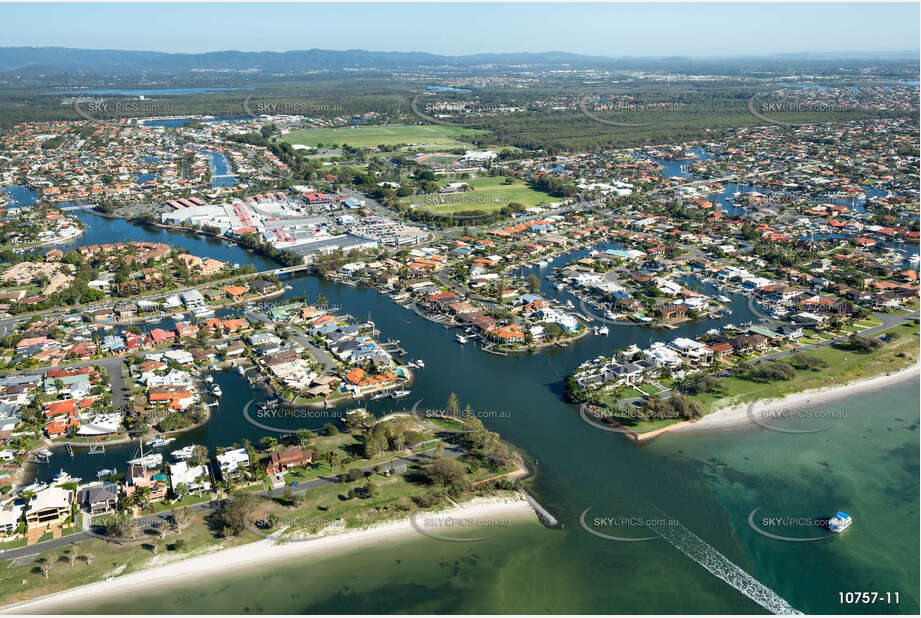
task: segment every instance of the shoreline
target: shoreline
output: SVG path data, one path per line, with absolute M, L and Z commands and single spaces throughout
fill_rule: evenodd
M 19 602 L 0 608 L 0 613 L 6 614 L 71 612 L 88 603 L 96 603 L 135 593 L 150 593 L 178 583 L 185 583 L 224 576 L 257 566 L 312 556 L 322 557 L 372 544 L 424 535 L 415 529 L 409 517 L 366 528 L 318 537 L 302 542 L 276 542 L 266 539 L 183 559 L 25 601 Z M 426 511 L 442 518 L 497 518 L 521 520 L 537 516 L 534 510 L 520 494 L 516 499 L 499 497 L 479 498 L 442 511 Z
M 842 384 L 803 391 L 787 395 L 779 399 L 759 400 L 755 402 L 761 409 L 769 407 L 773 410 L 786 410 L 796 406 L 820 404 L 853 395 L 859 395 L 917 378 L 921 375 L 921 364 L 917 363 L 893 373 L 879 375 Z M 758 426 L 748 418 L 748 409 L 751 403 L 724 407 L 691 423 L 676 424 L 666 429 L 672 429 L 678 432 L 688 432 L 712 430 L 725 430 Z

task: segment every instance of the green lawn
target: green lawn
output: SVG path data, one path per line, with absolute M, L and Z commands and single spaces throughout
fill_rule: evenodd
M 827 367 L 816 371 L 802 370 L 791 380 L 764 383 L 738 377 L 721 378 L 720 381 L 726 390 L 725 394 L 703 393 L 691 397 L 709 413 L 727 405 L 781 397 L 793 393 L 867 378 L 898 370 L 918 361 L 918 327 L 909 323 L 882 332 L 887 333 L 897 333 L 899 338 L 870 353 L 865 354 L 830 346 L 803 352 L 809 356 L 817 357 L 828 363 Z M 882 333 L 873 336 L 878 338 Z
M 466 145 L 459 139 L 465 136 L 474 135 L 483 131 L 458 127 L 439 125 L 382 125 L 380 126 L 346 127 L 331 129 L 304 129 L 291 132 L 281 137 L 286 142 L 314 147 L 321 143 L 325 147 L 347 144 L 353 147 L 374 147 L 381 145 L 413 144 L 443 148 L 448 147 L 460 147 Z
M 474 190 L 457 194 L 442 194 L 406 197 L 402 200 L 404 204 L 414 204 L 431 212 L 446 214 L 469 210 L 479 210 L 490 212 L 506 206 L 511 202 L 521 203 L 526 207 L 532 207 L 542 203 L 547 204 L 557 200 L 548 194 L 534 190 L 520 180 L 516 180 L 511 184 L 506 184 L 504 177 L 486 177 L 463 181 Z
M 214 546 L 217 541 L 224 548 L 260 539 L 255 535 L 247 532 L 240 536 L 217 540 L 212 532 L 201 524 L 201 515 L 193 515 L 192 524 L 180 535 L 185 545 L 181 550 L 170 546 L 180 536 L 174 532 L 168 532 L 165 538 L 159 541 L 150 535 L 147 540 L 120 545 L 96 539 L 82 542 L 73 549 L 79 557 L 73 566 L 64 558 L 70 548 L 44 552 L 33 562 L 26 565 L 0 569 L 0 604 L 4 605 L 103 580 L 107 577 L 134 572 L 147 568 L 154 562 L 165 558 L 173 560 L 194 555 Z M 47 579 L 39 572 L 39 566 L 45 562 L 53 564 Z M 153 544 L 157 544 L 159 551 L 157 556 L 151 551 Z M 91 565 L 84 557 L 92 553 L 93 559 Z

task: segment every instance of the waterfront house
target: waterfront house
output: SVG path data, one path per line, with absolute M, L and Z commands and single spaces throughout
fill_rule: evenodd
M 52 486 L 35 492 L 35 496 L 28 502 L 25 513 L 26 522 L 29 530 L 42 530 L 60 526 L 70 518 L 72 505 L 74 500 L 73 492 L 61 487 Z
M 270 454 L 266 461 L 266 473 L 271 476 L 272 475 L 280 474 L 292 467 L 297 467 L 306 465 L 311 463 L 316 455 L 313 451 L 299 447 L 291 447 L 281 451 L 277 451 Z
M 85 509 L 92 515 L 99 515 L 113 511 L 117 508 L 118 500 L 118 486 L 111 483 L 90 486 L 84 488 L 79 491 L 77 501 L 80 506 Z
M 141 488 L 145 488 L 149 489 L 148 499 L 152 502 L 163 500 L 167 494 L 166 476 L 159 472 L 149 470 L 143 466 L 137 465 L 131 465 L 128 470 L 125 482 L 125 492 L 127 496 L 131 496 Z
M 211 487 L 210 479 L 210 475 L 207 467 L 203 465 L 190 465 L 184 461 L 180 461 L 170 465 L 169 471 L 171 486 L 174 494 L 176 494 L 178 485 L 184 484 L 191 492 L 209 491 Z
M 22 516 L 25 510 L 25 505 L 10 502 L 0 506 L 0 535 L 9 536 L 15 534 L 22 520 Z
M 226 451 L 217 455 L 215 457 L 222 475 L 226 479 L 228 475 L 232 475 L 236 473 L 241 469 L 249 466 L 250 461 L 249 456 L 244 448 L 239 448 Z

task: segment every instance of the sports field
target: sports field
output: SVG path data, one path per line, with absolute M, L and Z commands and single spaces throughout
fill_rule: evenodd
M 328 147 L 334 144 L 338 145 L 347 144 L 353 147 L 372 147 L 380 145 L 412 144 L 424 147 L 434 147 L 443 148 L 447 147 L 470 146 L 461 141 L 463 136 L 474 135 L 483 131 L 465 128 L 439 125 L 394 125 L 359 126 L 330 129 L 302 129 L 285 134 L 280 138 L 290 143 L 315 147 L 319 144 Z
M 516 202 L 528 207 L 536 206 L 541 203 L 548 204 L 556 199 L 549 195 L 531 188 L 521 181 L 515 180 L 513 184 L 505 184 L 505 177 L 484 177 L 470 180 L 462 181 L 471 186 L 472 191 L 454 194 L 441 194 L 409 197 L 402 199 L 405 204 L 412 203 L 432 212 L 443 214 L 449 214 L 462 211 L 477 210 L 488 212 L 507 206 L 511 202 Z

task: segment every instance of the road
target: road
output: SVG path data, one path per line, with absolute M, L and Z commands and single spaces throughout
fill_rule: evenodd
M 111 357 L 93 363 L 98 366 L 104 367 L 109 378 L 110 386 L 110 391 L 112 395 L 112 405 L 115 410 L 120 410 L 129 405 L 130 405 L 130 394 L 128 391 L 124 375 L 124 365 L 122 357 Z
M 338 368 L 338 364 L 327 352 L 316 346 L 310 338 L 299 329 L 292 328 L 290 332 L 292 338 L 300 345 L 307 349 L 316 362 L 322 363 L 328 370 L 334 370 Z
M 0 560 L 18 560 L 35 556 L 42 553 L 81 543 L 99 537 L 85 531 L 81 531 L 71 535 L 34 544 L 30 546 L 4 551 L 0 549 Z M 380 464 L 384 471 L 423 462 L 431 458 L 437 449 L 433 448 L 416 454 L 396 458 L 392 461 Z M 305 481 L 290 487 L 294 495 L 305 495 L 309 490 L 339 483 L 339 474 Z M 169 524 L 170 510 L 155 514 L 143 515 L 134 520 L 140 530 L 153 526 L 160 527 Z M 221 501 L 214 500 L 189 507 L 193 513 L 206 513 L 214 510 L 220 506 Z M 466 453 L 463 448 L 445 443 L 442 457 L 454 459 Z M 268 491 L 255 492 L 255 495 L 265 498 L 272 496 L 281 496 L 285 490 L 284 486 Z M 361 467 L 363 473 L 373 472 L 378 464 Z

